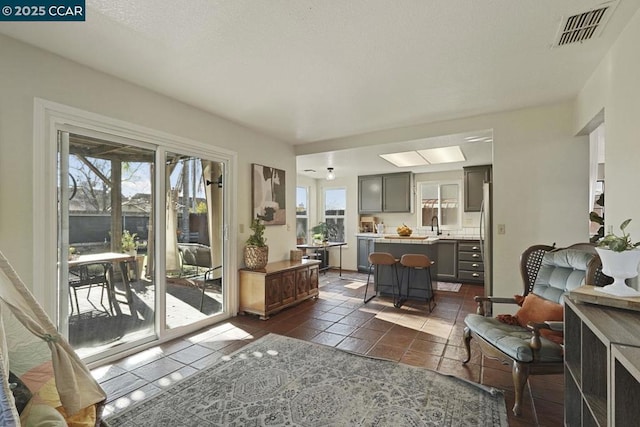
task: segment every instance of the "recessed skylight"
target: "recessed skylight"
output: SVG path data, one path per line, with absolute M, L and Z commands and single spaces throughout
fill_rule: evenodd
M 430 164 L 446 163 L 457 162 L 461 162 L 466 160 L 459 146 L 452 146 L 448 147 L 444 147 L 432 149 L 418 150 L 418 153 L 427 160 Z
M 428 163 L 418 152 L 414 151 L 410 151 L 408 152 L 404 152 L 384 154 L 378 155 L 382 158 L 398 167 L 402 167 L 421 166 L 428 164 Z
M 422 166 L 430 164 L 461 162 L 466 160 L 459 146 L 450 146 L 438 148 L 404 152 L 381 154 L 379 156 L 397 167 L 403 167 Z
M 492 142 L 492 137 L 486 136 L 470 136 L 463 139 L 468 142 Z

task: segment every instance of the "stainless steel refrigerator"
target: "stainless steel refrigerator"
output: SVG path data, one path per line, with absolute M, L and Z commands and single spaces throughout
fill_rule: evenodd
M 480 239 L 481 255 L 483 260 L 484 270 L 484 295 L 488 296 L 493 294 L 492 269 L 492 188 L 492 182 L 485 182 L 483 185 L 483 199 L 481 207 L 480 220 Z M 491 305 L 489 304 L 487 308 L 490 314 Z

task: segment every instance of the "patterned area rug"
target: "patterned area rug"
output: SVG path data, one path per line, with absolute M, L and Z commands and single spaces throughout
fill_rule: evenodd
M 425 369 L 357 355 L 328 347 L 274 334 L 269 334 L 217 362 L 203 371 L 188 378 L 157 395 L 107 419 L 109 426 L 369 426 L 508 426 L 504 396 L 501 392 Z
M 461 283 L 457 283 L 441 282 L 437 281 L 435 289 L 441 291 L 458 292 L 461 288 L 462 284 Z

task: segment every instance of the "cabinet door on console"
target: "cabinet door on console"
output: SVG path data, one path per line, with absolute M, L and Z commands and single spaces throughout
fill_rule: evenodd
M 309 269 L 309 293 L 313 294 L 317 294 L 318 290 L 319 282 L 319 270 L 318 266 L 311 266 Z
M 296 300 L 296 278 L 295 271 L 287 271 L 282 273 L 282 304 L 288 304 Z
M 266 311 L 268 311 L 282 305 L 282 274 L 273 274 L 275 275 L 270 275 L 265 278 L 265 301 Z
M 304 269 L 299 269 L 295 271 L 296 277 L 296 298 L 300 298 L 305 296 L 309 294 L 309 269 L 303 268 Z

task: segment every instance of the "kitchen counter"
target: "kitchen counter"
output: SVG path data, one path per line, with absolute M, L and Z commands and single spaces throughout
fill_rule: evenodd
M 479 235 L 465 234 L 460 234 L 446 233 L 446 232 L 441 235 L 437 236 L 435 234 L 431 234 L 425 235 L 415 234 L 409 237 L 420 237 L 421 239 L 426 236 L 430 243 L 430 244 L 438 240 L 480 240 Z M 376 233 L 356 233 L 355 236 L 358 237 L 363 237 L 379 239 L 392 240 L 405 240 L 405 238 L 391 239 L 387 238 L 393 234 L 391 233 L 380 234 Z M 402 243 L 408 243 L 407 241 Z
M 435 243 L 440 240 L 438 237 L 432 236 L 398 236 L 386 235 L 376 239 L 376 243 L 406 244 L 418 245 L 430 245 Z

